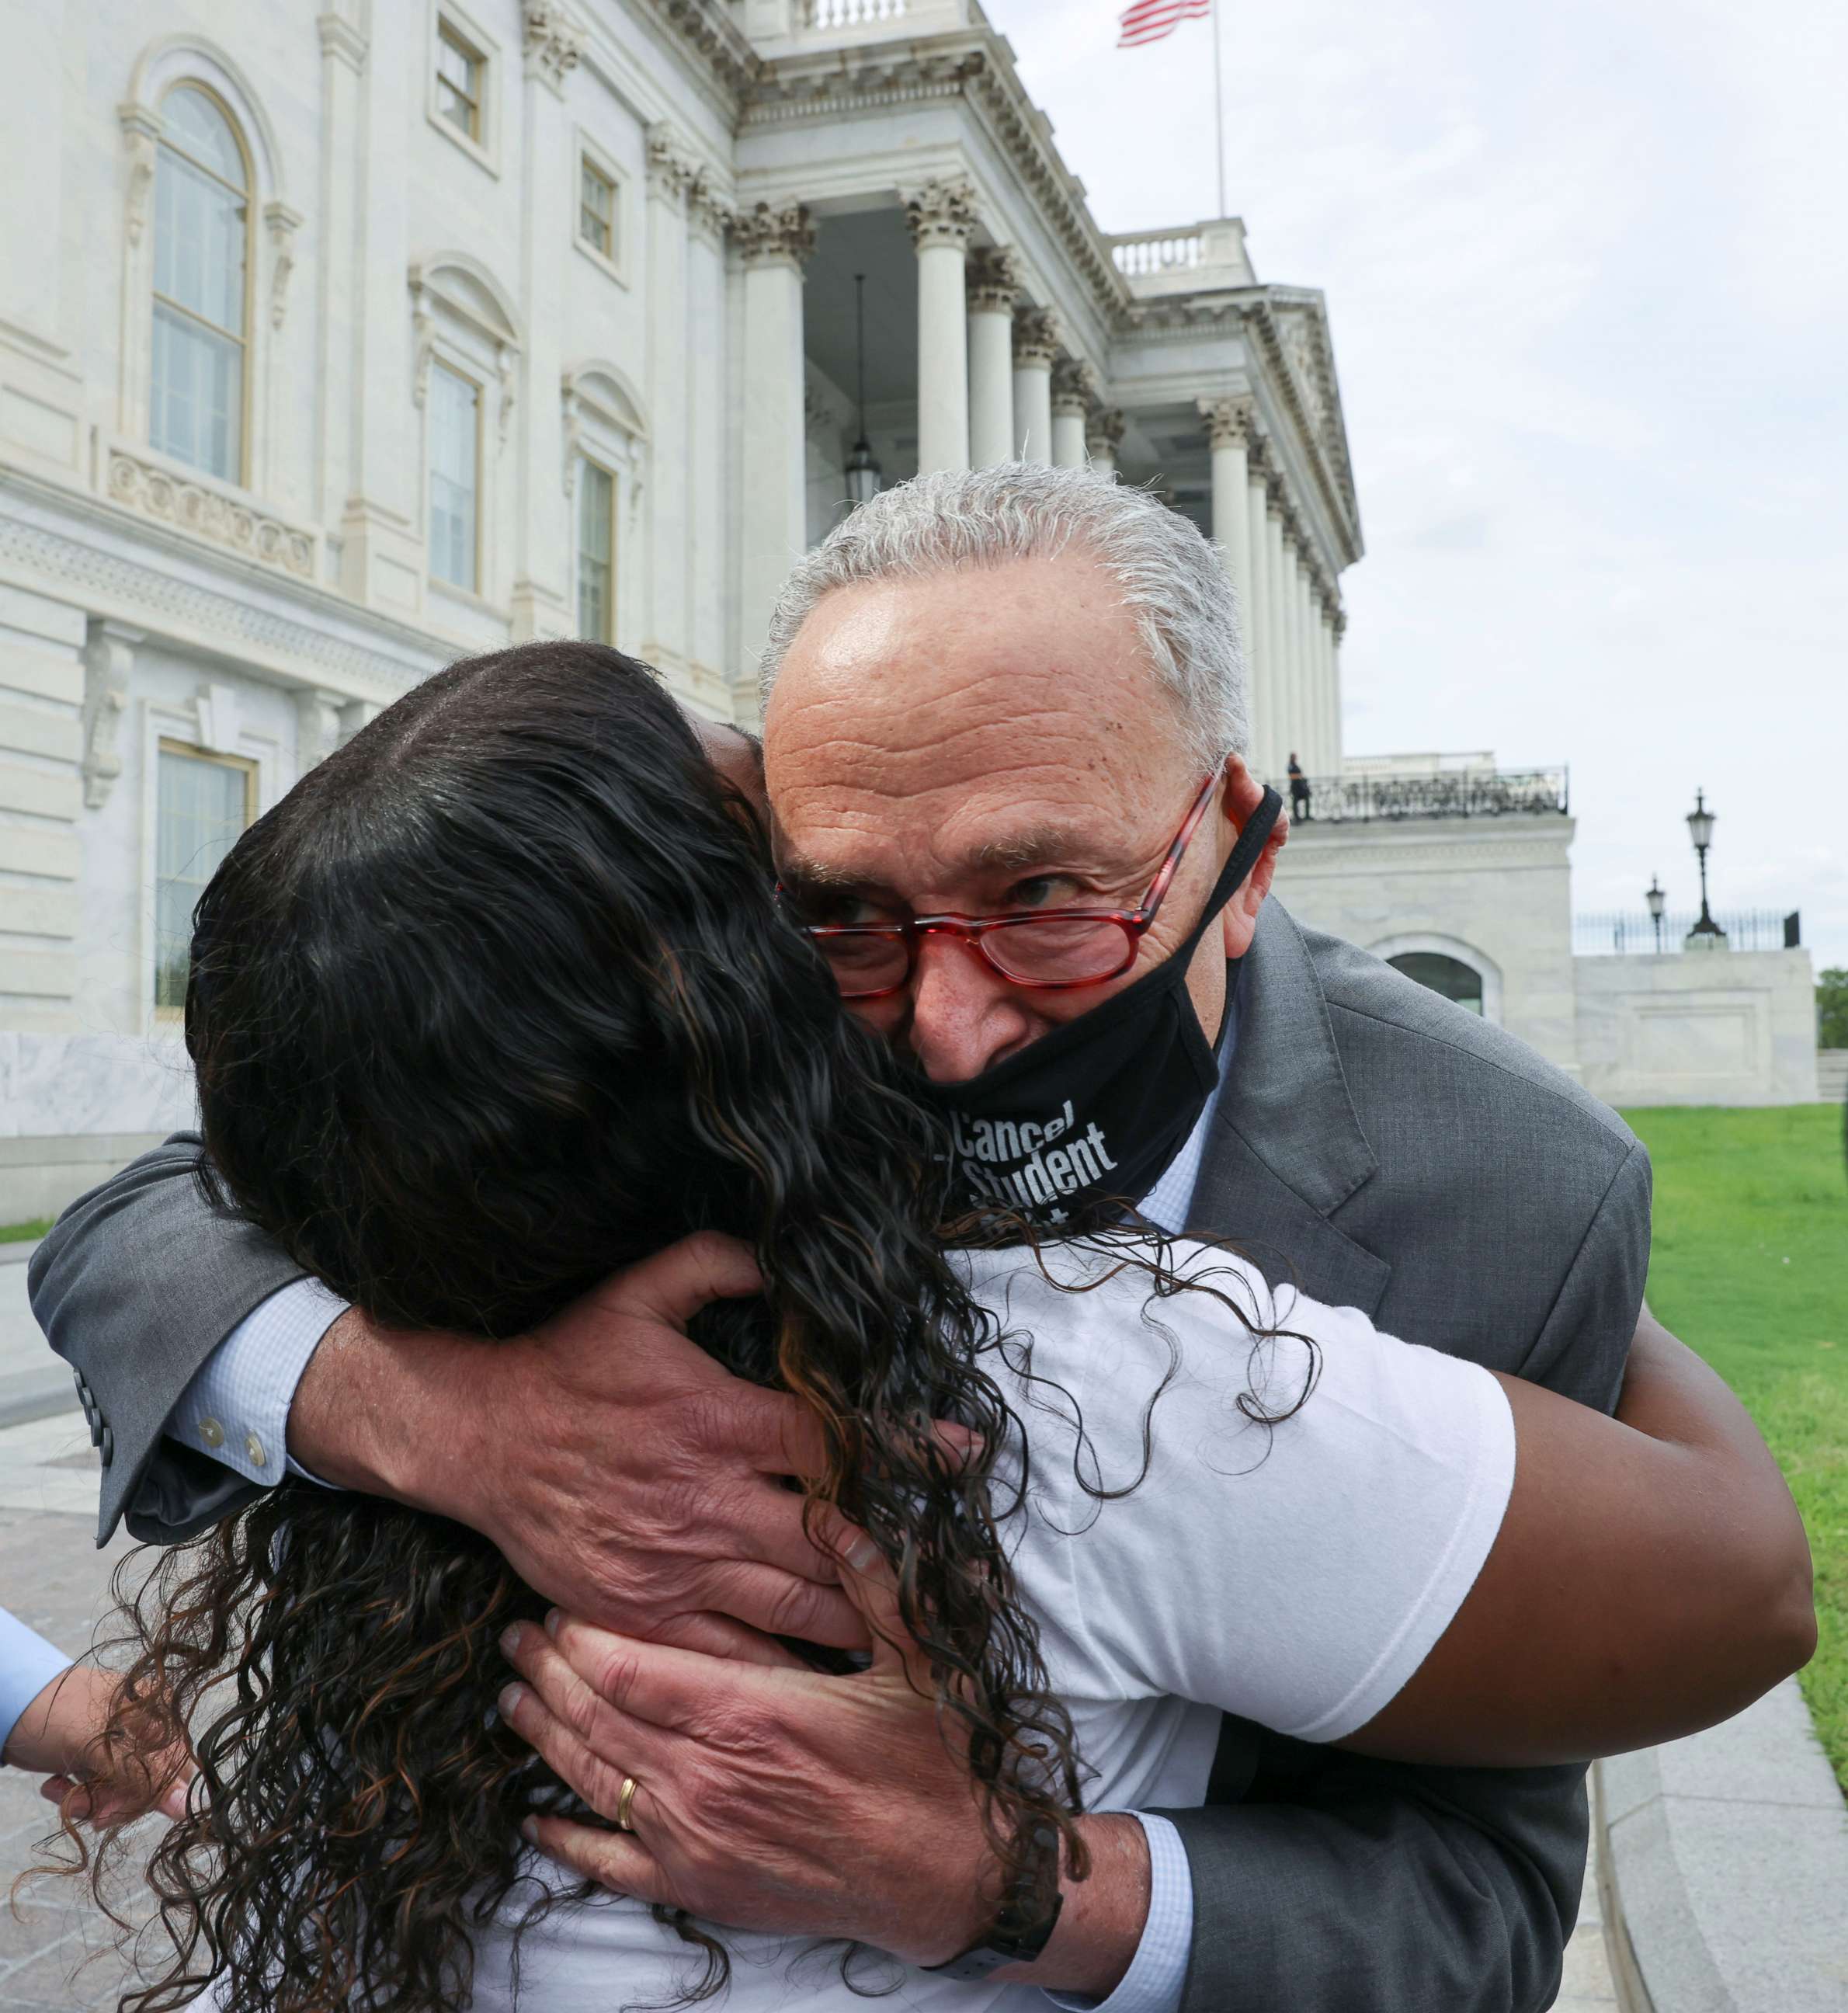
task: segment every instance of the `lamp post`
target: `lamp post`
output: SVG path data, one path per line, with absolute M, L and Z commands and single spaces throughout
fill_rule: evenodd
M 1653 927 L 1656 952 L 1660 955 L 1662 949 L 1662 925 L 1666 900 L 1665 892 L 1660 888 L 1658 877 L 1653 874 L 1651 885 L 1644 895 Z
M 878 495 L 881 486 L 881 468 L 874 456 L 867 436 L 864 381 L 863 293 L 865 274 L 856 274 L 856 350 L 859 434 L 844 470 L 849 504 L 856 507 Z
M 1697 789 L 1696 805 L 1686 820 L 1699 863 L 1701 891 L 1700 917 L 1685 940 L 1685 949 L 1721 949 L 1728 948 L 1726 936 L 1711 917 L 1708 904 L 1707 876 L 1707 853 L 1711 844 L 1715 815 L 1705 807 L 1703 790 Z

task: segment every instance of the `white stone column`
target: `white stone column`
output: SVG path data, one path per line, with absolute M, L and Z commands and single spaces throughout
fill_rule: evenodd
M 1097 400 L 1097 381 L 1095 371 L 1083 360 L 1067 357 L 1058 359 L 1054 365 L 1049 389 L 1052 453 L 1054 465 L 1063 467 L 1083 467 L 1087 462 L 1086 436 L 1089 412 Z
M 319 341 L 318 399 L 313 506 L 319 523 L 336 523 L 351 492 L 351 431 L 357 352 L 356 320 L 362 305 L 356 295 L 358 181 L 363 158 L 361 98 L 368 42 L 349 2 L 345 9 L 325 8 L 317 20 L 322 48 L 318 223 L 320 240 L 315 270 Z
M 1273 612 L 1266 542 L 1267 497 L 1262 441 L 1254 437 L 1247 442 L 1248 474 L 1246 519 L 1250 592 L 1247 635 L 1250 650 L 1253 737 L 1250 763 L 1259 777 L 1269 779 L 1280 774 L 1276 745 L 1275 703 L 1272 696 Z
M 1339 774 L 1345 756 L 1345 735 L 1339 645 L 1346 628 L 1346 611 L 1337 603 L 1331 613 L 1328 640 L 1330 689 L 1334 713 L 1335 741 L 1335 773 Z
M 515 641 L 576 633 L 572 538 L 562 471 L 565 263 L 540 231 L 522 234 L 520 306 L 526 321 L 527 399 L 523 424 L 517 429 L 510 632 Z M 522 95 L 521 209 L 527 218 L 575 214 L 574 127 L 563 104 L 564 80 L 579 60 L 584 31 L 555 9 L 543 23 L 528 16 Z
M 1052 456 L 1051 372 L 1061 343 L 1055 316 L 1045 309 L 1021 308 L 1016 312 L 1013 335 L 1013 449 L 1019 459 L 1048 465 Z
M 727 602 L 731 599 L 725 589 L 728 477 L 725 437 L 727 329 L 725 238 L 735 220 L 731 206 L 703 175 L 692 192 L 688 273 L 689 537 L 687 633 L 696 685 L 717 687 L 725 681 Z
M 966 252 L 975 222 L 974 191 L 965 183 L 934 181 L 906 198 L 906 212 L 917 257 L 919 297 L 918 450 L 920 472 L 966 470 L 970 465 L 969 360 L 966 288 Z
M 1114 481 L 1117 476 L 1119 452 L 1126 427 L 1126 417 L 1120 409 L 1099 406 L 1092 410 L 1087 425 L 1086 446 L 1091 468 Z
M 1252 710 L 1256 747 L 1256 695 L 1253 681 L 1253 645 L 1250 608 L 1252 573 L 1249 516 L 1249 443 L 1253 408 L 1249 397 L 1199 401 L 1199 409 L 1206 422 L 1211 456 L 1213 536 L 1219 545 L 1239 602 L 1241 642 L 1246 667 L 1248 703 Z
M 662 670 L 674 688 L 685 690 L 689 650 L 685 581 L 689 570 L 688 388 L 692 362 L 687 295 L 688 252 L 688 200 L 698 170 L 666 129 L 657 126 L 648 135 L 645 219 L 648 290 L 643 305 L 646 316 L 647 392 L 653 438 L 644 501 L 645 563 L 639 570 L 640 623 L 627 633 L 639 636 L 639 655 Z M 575 546 L 575 524 L 567 531 L 567 550 Z
M 747 664 L 761 651 L 775 597 L 784 578 L 806 545 L 805 387 L 802 313 L 803 266 L 816 246 L 813 227 L 806 208 L 797 203 L 776 209 L 760 202 L 737 220 L 736 231 L 744 266 L 743 420 L 740 463 L 742 506 L 741 580 L 742 646 Z
M 1289 622 L 1289 661 L 1296 735 L 1302 748 L 1303 766 L 1313 775 L 1319 774 L 1320 742 L 1314 674 L 1308 649 L 1308 586 L 1300 545 L 1292 527 L 1286 527 L 1286 560 Z
M 1013 315 L 1019 289 L 1012 248 L 992 247 L 974 252 L 967 266 L 967 323 L 970 467 L 991 467 L 1013 458 Z
M 1271 670 L 1267 684 L 1272 711 L 1274 743 L 1280 777 L 1295 745 L 1297 727 L 1289 658 L 1289 614 L 1283 508 L 1278 492 L 1267 494 L 1265 518 L 1267 570 L 1271 615 L 1269 632 Z

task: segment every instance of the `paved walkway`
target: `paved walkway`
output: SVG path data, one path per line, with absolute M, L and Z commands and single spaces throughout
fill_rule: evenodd
M 87 1647 L 97 1621 L 109 1611 L 108 1579 L 115 1564 L 134 1550 L 120 1536 L 100 1555 L 92 1541 L 96 1504 L 95 1460 L 80 1414 L 73 1411 L 0 1429 L 0 1602 L 73 1654 Z M 77 1884 L 37 1878 L 27 1884 L 12 1915 L 0 1908 L 0 2006 L 8 2013 L 113 2013 L 127 1971 L 107 1928 Z M 1605 1961 L 1595 1877 L 1588 1882 L 1578 1931 L 1569 1949 L 1558 2013 L 1609 2013 L 1617 2004 Z M 11 1771 L 0 1771 L 0 1890 L 34 1863 L 48 1831 L 48 1808 L 36 1796 L 36 1782 Z M 0 1295 L 16 1283 L 20 1310 L 0 1298 L 0 1324 L 23 1307 L 23 1268 L 0 1265 Z M 0 1348 L 23 1338 L 0 1325 Z

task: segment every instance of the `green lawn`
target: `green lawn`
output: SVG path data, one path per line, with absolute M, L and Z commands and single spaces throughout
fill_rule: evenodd
M 1748 1407 L 1784 1469 L 1807 1524 L 1817 1571 L 1820 1647 L 1801 1681 L 1820 1735 L 1845 1790 L 1848 1790 L 1848 1174 L 1844 1173 L 1843 1113 L 1818 1105 L 1755 1110 L 1650 1109 L 1623 1114 L 1651 1152 L 1655 1177 L 1654 1243 L 1648 1293 L 1657 1315 L 1723 1375 Z
M 12 1225 L 0 1225 L 0 1243 L 27 1241 L 43 1236 L 51 1228 L 52 1219 L 45 1217 Z

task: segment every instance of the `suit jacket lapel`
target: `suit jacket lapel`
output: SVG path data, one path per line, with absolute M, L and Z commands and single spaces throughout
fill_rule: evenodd
M 1274 896 L 1263 907 L 1239 990 L 1237 1045 L 1202 1163 L 1189 1214 L 1189 1229 L 1233 1240 L 1275 1282 L 1289 1278 L 1318 1300 L 1375 1310 L 1391 1275 L 1390 1265 L 1346 1236 L 1327 1219 L 1378 1171 L 1378 1162 L 1361 1128 L 1344 1079 L 1323 989 L 1299 928 Z

